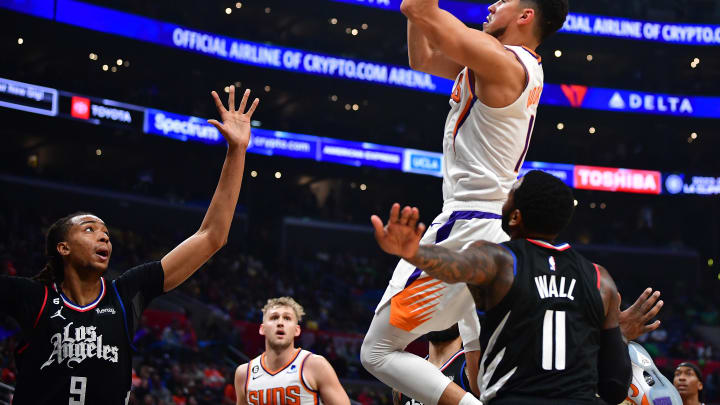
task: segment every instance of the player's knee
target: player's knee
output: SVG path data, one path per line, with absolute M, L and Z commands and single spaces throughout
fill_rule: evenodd
M 366 334 L 366 336 L 361 346 L 360 353 L 360 359 L 363 366 L 368 372 L 373 373 L 379 368 L 382 363 L 383 354 L 378 348 L 375 340 L 371 339 L 370 340 Z

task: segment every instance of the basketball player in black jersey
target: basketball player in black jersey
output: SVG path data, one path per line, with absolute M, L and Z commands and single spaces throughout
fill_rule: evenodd
M 249 90 L 244 93 L 239 110 L 235 110 L 235 89 L 230 85 L 229 106 L 226 111 L 216 92 L 212 94 L 223 122 L 209 120 L 222 134 L 229 145 L 216 190 L 199 230 L 159 260 L 132 268 L 113 281 L 107 281 L 101 276 L 107 270 L 112 251 L 108 229 L 101 219 L 89 213 L 78 213 L 61 218 L 50 227 L 46 240 L 47 265 L 34 279 L 0 276 L 0 310 L 15 318 L 21 326 L 23 341 L 15 354 L 18 371 L 18 376 L 13 405 L 69 404 L 74 405 L 126 405 L 130 397 L 132 341 L 143 311 L 152 299 L 176 287 L 189 277 L 225 244 L 235 209 L 242 181 L 246 151 L 250 138 L 250 120 L 259 100 L 255 99 L 246 113 Z
M 426 359 L 432 364 L 439 368 L 442 373 L 466 391 L 470 391 L 470 386 L 466 369 L 466 357 L 462 345 L 462 341 L 457 323 L 450 328 L 440 331 L 430 332 L 425 335 L 428 341 L 429 347 L 429 354 Z M 393 405 L 422 405 L 422 403 L 405 395 L 398 391 L 392 390 Z
M 613 280 L 605 269 L 588 261 L 567 244 L 556 245 L 552 242 L 568 223 L 574 210 L 574 199 L 571 190 L 559 179 L 539 171 L 531 171 L 514 185 L 503 208 L 503 228 L 511 237 L 511 241 L 498 245 L 479 240 L 458 253 L 436 245 L 418 245 L 425 226 L 418 223 L 419 215 L 417 208 L 393 206 L 387 227 L 376 215 L 372 217 L 376 239 L 383 250 L 401 257 L 437 279 L 447 282 L 466 282 L 471 290 L 478 308 L 487 311 L 480 335 L 483 352 L 478 379 L 482 402 L 493 404 L 587 404 L 593 402 L 597 393 L 606 401 L 613 404 L 621 403 L 627 395 L 632 372 L 628 351 L 618 324 L 620 298 Z M 428 297 L 428 305 L 432 305 L 432 298 Z

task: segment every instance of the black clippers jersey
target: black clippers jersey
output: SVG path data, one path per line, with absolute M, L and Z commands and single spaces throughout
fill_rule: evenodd
M 542 399 L 553 400 L 553 403 L 580 403 L 594 401 L 598 377 L 597 358 L 599 347 L 599 335 L 605 316 L 600 290 L 600 273 L 596 266 L 566 244 L 555 246 L 543 241 L 524 239 L 502 243 L 515 257 L 515 277 L 511 289 L 498 305 L 486 312 L 486 318 L 482 325 L 481 340 L 483 351 L 478 380 L 481 392 L 481 399 L 485 403 L 541 403 Z
M 38 404 L 89 405 L 101 404 L 118 405 L 127 405 L 131 386 L 132 354 L 131 340 L 140 318 L 142 311 L 153 297 L 161 294 L 163 281 L 161 265 L 157 262 L 131 269 L 113 282 L 101 278 L 101 292 L 95 301 L 83 307 L 73 304 L 56 285 L 44 286 L 38 283 L 38 296 L 42 301 L 33 323 L 23 329 L 25 338 L 15 355 L 18 369 L 18 380 L 13 401 L 14 405 Z M 23 280 L 24 285 L 31 280 Z
M 439 370 L 452 381 L 459 385 L 466 391 L 470 392 L 469 383 L 465 372 L 466 364 L 465 351 L 461 350 L 453 355 Z M 423 404 L 403 394 L 397 392 L 394 394 L 399 395 L 398 405 L 421 405 Z

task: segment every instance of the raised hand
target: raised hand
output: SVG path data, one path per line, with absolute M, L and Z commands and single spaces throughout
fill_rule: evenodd
M 415 207 L 406 206 L 401 211 L 400 204 L 396 203 L 391 207 L 388 223 L 384 226 L 381 219 L 376 215 L 372 215 L 371 222 L 375 231 L 375 237 L 382 250 L 390 254 L 396 255 L 406 259 L 414 256 L 418 249 L 420 240 L 426 228 L 423 223 L 418 223 L 419 217 L 419 210 Z
M 638 298 L 633 305 L 624 311 L 620 312 L 619 322 L 622 333 L 627 340 L 633 340 L 641 335 L 652 331 L 656 329 L 661 325 L 659 319 L 652 323 L 647 323 L 657 315 L 663 305 L 663 301 L 659 300 L 660 292 L 658 291 L 653 292 L 651 288 L 647 288 Z
M 235 88 L 232 84 L 229 88 L 228 109 L 224 107 L 217 93 L 213 90 L 211 93 L 222 121 L 221 123 L 213 119 L 207 121 L 217 128 L 231 147 L 236 147 L 247 148 L 249 144 L 250 138 L 251 118 L 259 102 L 258 98 L 254 99 L 247 112 L 243 112 L 246 108 L 250 93 L 250 89 L 246 89 L 240 103 L 239 109 L 235 110 Z

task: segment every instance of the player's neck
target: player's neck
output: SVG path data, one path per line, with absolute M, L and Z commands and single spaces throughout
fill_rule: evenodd
M 265 366 L 269 368 L 269 371 L 272 371 L 280 369 L 287 365 L 292 359 L 292 358 L 296 353 L 298 349 L 291 345 L 284 348 L 277 348 L 273 349 L 270 345 L 266 344 L 266 349 L 264 354 L 264 358 Z
M 459 338 L 452 341 L 440 343 L 431 343 L 429 346 L 429 354 L 428 361 L 432 364 L 439 368 L 443 365 L 455 354 L 462 348 L 462 340 Z
M 60 285 L 63 293 L 75 304 L 81 306 L 85 306 L 91 303 L 97 298 L 101 291 L 101 287 L 100 276 L 95 273 L 82 272 L 72 269 L 66 269 L 63 282 Z
M 535 51 L 540 44 L 537 40 L 533 39 L 529 39 L 527 36 L 520 32 L 506 32 L 502 37 L 498 38 L 500 42 L 504 45 L 509 46 L 523 46 L 532 50 Z
M 699 400 L 699 395 L 693 395 L 695 396 L 687 397 L 688 398 L 683 397 L 683 404 L 686 405 L 701 405 L 701 403 Z

